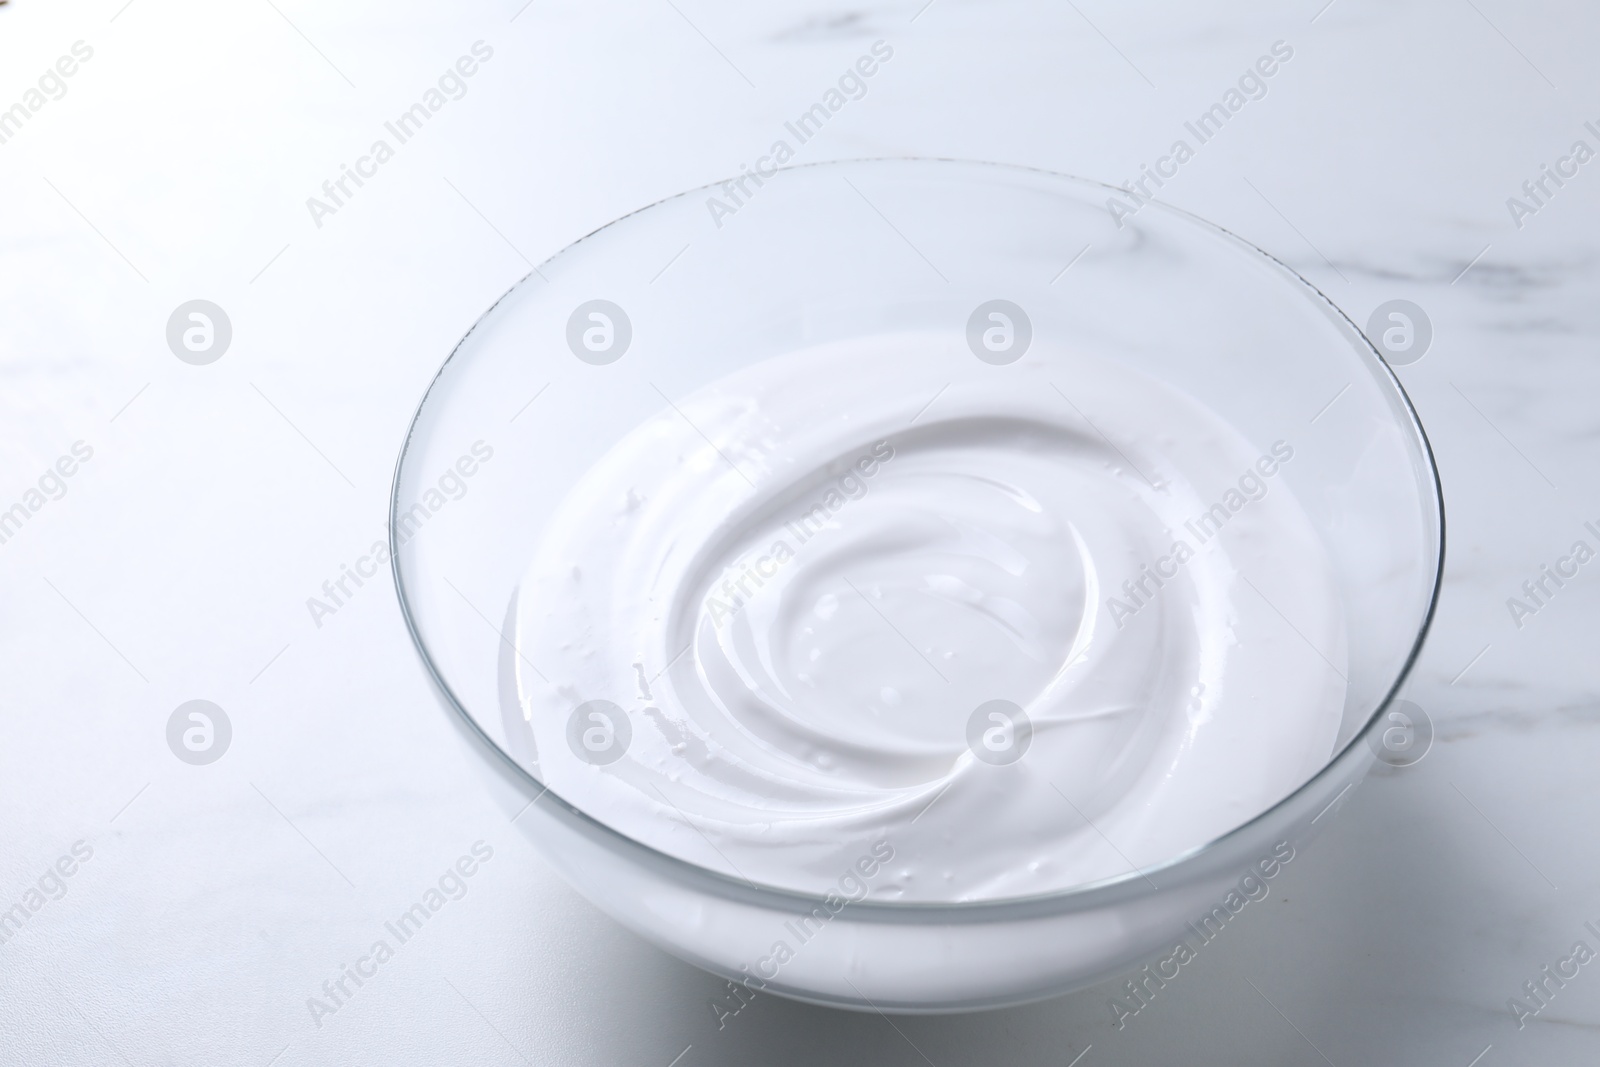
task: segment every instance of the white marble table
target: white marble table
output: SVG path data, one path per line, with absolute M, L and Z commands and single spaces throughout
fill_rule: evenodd
M 923 1064 L 1532 1064 L 1591 1062 L 1600 1046 L 1600 968 L 1584 967 L 1520 1030 L 1506 1003 L 1600 924 L 1595 631 L 1600 563 L 1591 563 L 1518 627 L 1506 602 L 1600 520 L 1598 162 L 1583 166 L 1518 226 L 1506 201 L 1600 124 L 1596 15 L 1577 6 L 1482 0 L 1209 5 L 891 3 L 859 8 L 676 0 L 605 6 L 565 0 L 369 3 L 14 0 L 0 9 L 0 108 L 23 104 L 0 150 L 0 509 L 45 481 L 39 508 L 0 547 L 0 906 L 39 905 L 0 946 L 0 1064 Z M 1305 273 L 1360 322 L 1385 299 L 1416 300 L 1437 331 L 1427 358 L 1401 371 L 1438 449 L 1450 515 L 1448 576 L 1437 625 L 1408 692 L 1436 721 L 1439 741 L 1421 764 L 1370 779 L 1252 913 L 1119 1032 L 1104 987 L 1033 1007 L 966 1017 L 886 1019 L 761 998 L 719 1030 L 708 1003 L 720 984 L 627 935 L 562 884 L 505 819 L 425 680 L 387 584 L 369 583 L 317 622 L 305 603 L 381 535 L 392 459 L 417 396 L 464 327 L 529 266 L 601 223 L 666 194 L 738 171 L 876 39 L 896 50 L 869 90 L 803 149 L 806 159 L 905 154 L 991 158 L 1121 181 L 1136 176 L 1277 40 L 1294 56 L 1160 194 L 1247 236 Z M 332 1014 L 315 1019 L 306 1005 L 398 912 L 479 840 L 494 850 L 467 889 Z M 480 39 L 492 52 L 425 126 L 317 220 L 305 206 Z M 232 320 L 231 348 L 208 367 L 180 363 L 163 336 L 172 309 L 194 297 L 215 301 Z M 234 734 L 222 760 L 191 767 L 167 749 L 168 716 L 193 698 L 224 707 Z M 80 441 L 93 453 L 59 481 L 45 474 Z

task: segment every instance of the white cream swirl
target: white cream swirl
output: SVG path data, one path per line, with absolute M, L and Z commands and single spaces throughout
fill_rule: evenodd
M 811 348 L 759 363 L 665 407 L 614 446 L 573 488 L 542 530 L 516 605 L 517 691 L 545 783 L 605 824 L 658 849 L 754 881 L 814 892 L 827 888 L 869 840 L 889 840 L 897 858 L 875 884 L 875 898 L 952 901 L 1032 895 L 1094 881 L 1177 856 L 1267 809 L 1329 758 L 1343 709 L 1344 618 L 1318 537 L 1278 475 L 1293 445 L 1257 448 L 1193 399 L 1110 360 L 1044 349 L 1007 368 L 982 365 L 944 336 L 901 334 Z M 626 752 L 598 766 L 567 740 L 573 709 L 594 699 L 614 702 L 628 716 Z M 1021 758 L 996 761 L 981 739 L 997 722 L 977 709 L 999 699 L 1024 710 Z

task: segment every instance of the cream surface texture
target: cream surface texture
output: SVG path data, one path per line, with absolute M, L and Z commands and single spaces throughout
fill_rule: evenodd
M 954 902 L 1035 896 L 1137 872 L 1198 847 L 1268 809 L 1330 759 L 1345 703 L 1343 610 L 1323 548 L 1285 482 L 1292 442 L 1250 442 L 1191 397 L 1109 359 L 1042 348 L 1006 367 L 929 356 L 948 339 L 906 332 L 808 348 L 760 362 L 666 405 L 612 447 L 575 485 L 534 539 L 515 608 L 517 697 L 543 781 L 561 797 L 629 838 L 740 879 L 806 892 L 827 892 L 873 845 L 894 855 L 871 880 L 873 900 Z

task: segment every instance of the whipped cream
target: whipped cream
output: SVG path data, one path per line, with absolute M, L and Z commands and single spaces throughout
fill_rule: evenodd
M 517 697 L 545 784 L 612 828 L 661 851 L 752 882 L 824 893 L 865 846 L 887 841 L 895 858 L 873 879 L 874 900 L 957 901 L 1031 896 L 1118 876 L 1182 855 L 1266 810 L 1330 758 L 1345 705 L 1345 620 L 1334 577 L 1318 537 L 1281 477 L 1293 443 L 1253 444 L 1191 397 L 1118 363 L 1036 339 L 1026 359 L 1002 368 L 977 362 L 957 338 L 909 332 L 817 346 L 760 362 L 668 404 L 611 448 L 575 485 L 541 530 L 515 604 Z

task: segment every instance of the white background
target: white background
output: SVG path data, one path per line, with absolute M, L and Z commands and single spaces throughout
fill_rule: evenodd
M 1098 1064 L 1543 1064 L 1593 1058 L 1600 1019 L 1600 966 L 1587 967 L 1521 1031 L 1505 1002 L 1599 922 L 1594 638 L 1600 561 L 1517 628 L 1505 602 L 1600 519 L 1596 272 L 1600 161 L 1589 165 L 1519 230 L 1505 201 L 1600 119 L 1594 10 L 1574 2 L 1312 0 L 1292 4 L 896 3 L 862 7 L 684 1 L 311 4 L 300 0 L 14 0 L 0 9 L 0 108 L 9 107 L 79 39 L 95 54 L 0 152 L 0 508 L 9 507 L 79 439 L 95 454 L 0 552 L 0 908 L 8 907 L 79 839 L 95 854 L 0 950 L 0 1064 L 671 1064 L 769 1063 Z M 594 911 L 551 873 L 485 791 L 480 757 L 459 742 L 410 645 L 387 581 L 373 582 L 317 628 L 305 600 L 382 535 L 389 478 L 403 431 L 426 383 L 465 328 L 533 263 L 615 216 L 751 163 L 877 39 L 896 56 L 801 155 L 801 161 L 891 154 L 984 157 L 1123 182 L 1157 157 L 1277 39 L 1295 56 L 1162 195 L 1242 234 L 1304 272 L 1358 322 L 1391 297 L 1422 304 L 1437 332 L 1426 359 L 1400 371 L 1438 450 L 1450 516 L 1448 578 L 1436 628 L 1407 694 L 1434 717 L 1439 741 L 1419 766 L 1375 777 L 1239 921 L 1122 1031 L 1112 1029 L 1108 986 L 1029 1008 L 965 1017 L 884 1020 L 762 998 L 719 1030 L 709 1004 L 721 983 L 646 946 Z M 314 1023 L 305 1002 L 478 839 L 495 849 L 462 900 L 450 904 L 337 1014 Z M 320 229 L 304 205 L 478 39 L 495 50 L 468 87 Z M 197 296 L 226 308 L 235 338 L 221 361 L 199 368 L 176 360 L 163 337 L 171 310 Z M 226 708 L 235 737 L 219 763 L 189 767 L 166 748 L 167 716 L 195 697 Z

